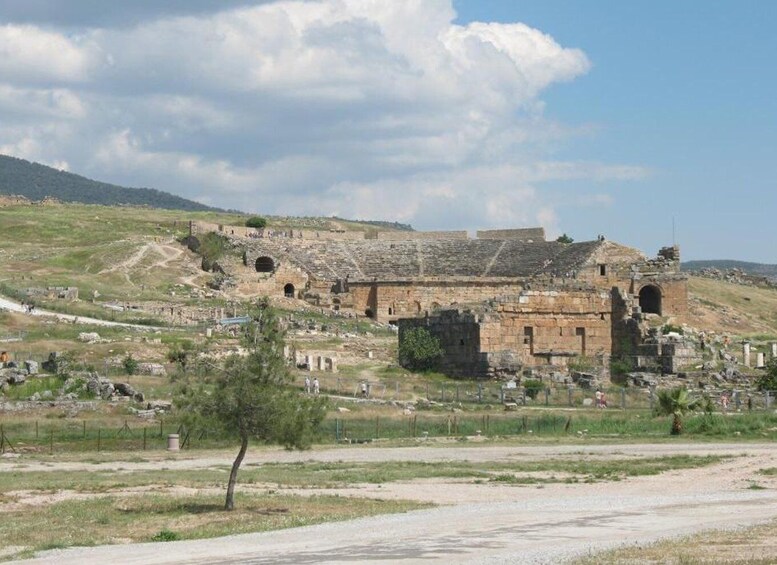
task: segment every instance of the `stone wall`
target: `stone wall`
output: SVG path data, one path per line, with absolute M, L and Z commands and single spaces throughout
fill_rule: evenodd
M 403 240 L 431 240 L 454 239 L 468 239 L 468 233 L 465 231 L 434 231 L 430 232 L 404 231 L 379 231 L 375 239 L 382 240 L 398 241 Z
M 481 230 L 477 231 L 476 235 L 478 239 L 515 239 L 525 241 L 545 241 L 545 231 L 541 226 L 536 228 L 503 229 L 495 230 Z
M 525 290 L 517 296 L 498 299 L 482 310 L 448 310 L 429 317 L 399 320 L 400 340 L 408 328 L 421 326 L 437 337 L 445 351 L 440 368 L 445 373 L 457 376 L 482 378 L 497 375 L 515 375 L 525 368 L 566 367 L 570 361 L 583 357 L 596 359 L 604 365 L 612 352 L 611 322 L 612 304 L 609 293 L 592 290 Z

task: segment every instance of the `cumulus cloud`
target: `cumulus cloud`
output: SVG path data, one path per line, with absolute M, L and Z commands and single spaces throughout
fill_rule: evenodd
M 39 8 L 51 2 L 38 0 L 27 9 L 13 1 L 0 8 L 13 23 L 0 27 L 0 109 L 6 118 L 0 128 L 0 151 L 50 163 L 65 163 L 73 170 L 102 180 L 163 189 L 218 206 L 268 213 L 323 214 L 408 221 L 424 228 L 473 228 L 497 225 L 553 224 L 557 221 L 551 200 L 542 195 L 541 183 L 556 180 L 626 180 L 643 177 L 648 171 L 632 166 L 548 160 L 541 147 L 549 139 L 569 135 L 563 126 L 544 119 L 541 93 L 551 85 L 572 80 L 588 72 L 591 64 L 582 50 L 561 46 L 549 35 L 525 25 L 482 22 L 458 25 L 450 0 L 349 0 L 167 3 L 167 8 L 154 8 L 158 3 L 136 2 L 130 19 L 72 17 L 87 12 L 92 0 L 74 0 L 68 21 L 44 18 Z

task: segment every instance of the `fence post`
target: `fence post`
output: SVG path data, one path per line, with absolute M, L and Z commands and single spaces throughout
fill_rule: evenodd
M 163 429 L 164 421 L 162 417 L 160 420 L 160 431 L 159 433 L 161 439 L 163 436 Z
M 102 429 L 98 428 L 97 443 L 97 451 L 99 452 L 101 449 L 101 430 Z
M 36 441 L 39 437 L 39 429 L 38 422 L 36 419 L 35 424 L 35 433 Z
M 570 385 L 568 388 L 568 404 L 571 408 L 573 405 L 573 389 Z
M 654 406 L 654 388 L 652 385 L 649 389 L 649 406 L 651 411 L 653 410 Z
M 53 454 L 53 438 L 54 432 L 53 427 L 50 431 L 50 436 L 49 440 L 50 448 L 50 454 Z
M 621 408 L 625 410 L 626 408 L 626 392 L 625 388 L 621 388 Z
M 379 438 L 380 432 L 380 423 L 379 416 L 376 416 L 376 420 L 375 424 L 376 430 L 375 435 L 376 439 Z
M 143 429 L 143 449 L 145 452 L 147 445 L 147 429 L 145 426 Z
M 86 436 L 86 420 L 83 420 L 82 423 L 82 428 L 83 428 L 82 432 L 82 436 L 85 440 Z
M 456 388 L 456 402 L 459 403 L 460 401 L 460 395 L 459 386 L 457 383 Z
M 522 393 L 522 402 L 523 406 L 526 406 L 527 402 L 527 397 L 526 390 L 527 389 L 523 388 Z
M 441 402 L 444 403 L 445 401 L 445 386 L 443 382 L 441 385 Z
M 549 387 L 546 387 L 544 392 L 545 394 L 545 406 L 549 406 L 549 399 L 550 391 Z
M 478 383 L 478 394 L 477 392 L 478 399 L 478 403 L 482 403 L 482 383 Z

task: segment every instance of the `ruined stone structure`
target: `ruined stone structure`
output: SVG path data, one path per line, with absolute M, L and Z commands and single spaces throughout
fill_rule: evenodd
M 576 357 L 596 357 L 605 361 L 623 343 L 638 344 L 645 329 L 639 326 L 645 315 L 680 316 L 687 312 L 687 279 L 679 270 L 679 248 L 662 248 L 656 258 L 650 259 L 637 250 L 604 239 L 568 244 L 545 240 L 543 228 L 480 231 L 473 240 L 464 232 L 348 232 L 275 231 L 199 224 L 192 224 L 192 238 L 205 231 L 216 231 L 228 237 L 242 259 L 223 260 L 219 264 L 244 295 L 281 295 L 305 300 L 320 307 L 372 318 L 382 323 L 425 324 L 442 337 L 451 367 L 468 367 L 457 372 L 478 376 L 532 366 L 563 366 Z

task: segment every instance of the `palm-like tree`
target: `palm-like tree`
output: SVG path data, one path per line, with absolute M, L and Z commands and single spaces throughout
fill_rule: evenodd
M 658 410 L 660 415 L 672 415 L 673 419 L 670 433 L 673 435 L 678 435 L 682 433 L 682 416 L 696 409 L 699 405 L 700 401 L 691 397 L 687 389 L 683 387 L 677 387 L 670 390 L 663 390 L 658 393 Z

